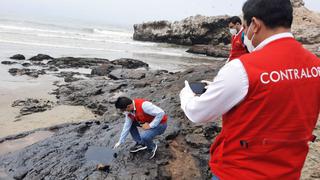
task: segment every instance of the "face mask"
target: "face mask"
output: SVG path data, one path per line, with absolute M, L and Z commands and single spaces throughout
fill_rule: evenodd
M 236 35 L 237 34 L 237 30 L 233 28 L 230 28 L 229 31 L 231 35 Z
M 249 31 L 251 27 L 251 23 L 248 29 L 247 33 L 246 35 L 245 33 L 244 39 L 244 43 L 250 53 L 255 49 L 255 48 L 252 43 L 252 42 L 254 38 L 255 34 L 254 33 L 251 39 L 252 40 L 249 40 L 247 35 L 248 33 L 249 35 Z

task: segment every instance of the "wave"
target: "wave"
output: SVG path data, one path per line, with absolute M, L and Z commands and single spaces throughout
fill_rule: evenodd
M 6 31 L 0 30 L 0 33 L 12 34 L 13 36 L 16 35 L 26 36 L 37 37 L 52 38 L 70 40 L 88 41 L 91 42 L 109 43 L 122 44 L 130 45 L 147 46 L 156 46 L 157 44 L 158 43 L 150 42 L 145 42 L 135 41 L 130 37 L 131 38 L 122 39 L 116 36 L 112 37 L 98 37 L 85 35 L 73 34 L 70 35 L 66 34 L 58 35 L 60 34 L 54 34 L 38 33 L 30 32 L 32 33 L 22 32 L 18 32 Z
M 83 47 L 67 45 L 61 45 L 53 44 L 41 43 L 29 42 L 23 41 L 25 42 L 17 41 L 11 41 L 0 39 L 0 43 L 6 43 L 17 44 L 26 45 L 31 46 L 29 45 L 46 47 L 65 48 L 75 49 L 90 50 L 103 51 L 116 52 L 120 52 L 142 54 L 154 54 L 158 55 L 175 56 L 180 57 L 185 56 L 189 56 L 186 54 L 170 52 L 151 51 L 138 51 L 132 50 L 134 51 L 126 50 L 111 49 L 103 48 L 97 48 Z
M 16 26 L 8 25 L 0 25 L 0 29 L 1 28 L 5 30 L 10 30 L 25 31 L 29 31 L 33 32 L 36 31 L 41 32 L 56 33 L 62 34 L 66 34 L 69 32 L 61 31 L 54 30 L 44 29 L 37 28 L 27 27 Z
M 132 37 L 132 33 L 126 32 L 116 31 L 110 30 L 106 30 L 94 28 L 92 30 L 93 33 L 102 34 L 110 35 L 123 36 Z
M 51 34 L 75 35 L 82 36 L 87 36 L 89 35 L 99 37 L 111 37 L 109 38 L 115 37 L 130 38 L 132 37 L 132 33 L 130 32 L 110 30 L 105 29 L 89 28 L 67 29 L 60 27 L 59 29 L 51 30 L 55 28 L 46 27 L 42 28 L 43 27 L 31 27 L 20 25 L 6 25 L 0 24 L 0 29 L 5 30 L 12 32 L 13 29 L 13 31 L 24 32 L 34 32 L 32 33 L 41 32 Z
M 98 38 L 100 39 L 85 37 L 81 37 L 63 36 L 58 35 L 44 34 L 37 34 L 37 36 L 44 37 L 55 38 L 72 39 L 88 41 L 100 42 L 104 43 L 108 43 L 125 44 L 131 45 L 148 46 L 155 46 L 158 44 L 151 42 L 145 42 L 133 41 L 118 40 L 104 39 Z

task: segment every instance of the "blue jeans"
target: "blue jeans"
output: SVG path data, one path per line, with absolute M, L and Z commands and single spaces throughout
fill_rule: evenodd
M 162 124 L 161 122 L 157 127 L 149 129 L 144 131 L 140 136 L 137 126 L 140 126 L 138 122 L 134 121 L 130 129 L 130 133 L 134 141 L 135 141 L 140 144 L 146 145 L 148 150 L 152 150 L 155 146 L 155 144 L 152 140 L 156 137 L 154 136 L 160 135 L 164 133 L 167 127 L 167 123 Z
M 219 180 L 219 178 L 213 174 L 212 179 L 210 180 Z

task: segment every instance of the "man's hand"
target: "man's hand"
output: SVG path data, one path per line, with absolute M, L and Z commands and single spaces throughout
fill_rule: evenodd
M 150 129 L 150 127 L 149 123 L 144 123 L 142 126 L 143 129 L 146 130 Z
M 201 83 L 205 83 L 206 84 L 205 89 L 208 89 L 208 87 L 212 82 L 213 84 L 213 82 L 205 80 L 201 80 Z
M 113 148 L 115 149 L 119 147 L 121 143 L 119 142 L 117 142 L 114 146 Z

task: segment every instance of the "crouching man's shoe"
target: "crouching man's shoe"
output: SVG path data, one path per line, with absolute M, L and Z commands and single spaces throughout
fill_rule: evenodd
M 147 149 L 147 146 L 140 144 L 137 143 L 136 145 L 131 148 L 130 147 L 130 152 L 133 153 L 143 150 Z
M 152 159 L 154 157 L 157 150 L 157 144 L 155 144 L 154 148 L 150 151 L 151 153 L 151 155 L 149 159 Z

